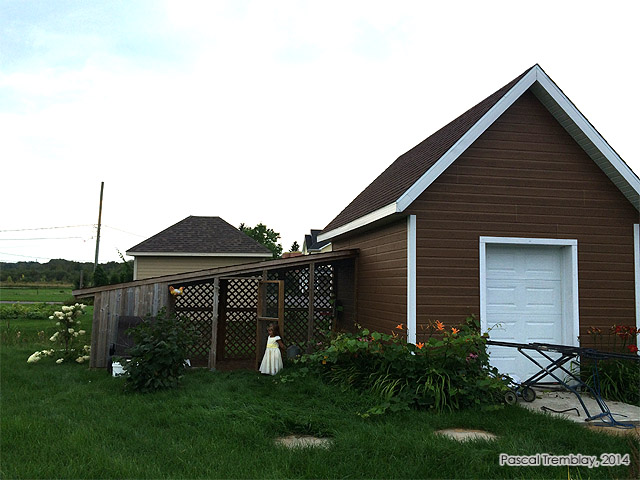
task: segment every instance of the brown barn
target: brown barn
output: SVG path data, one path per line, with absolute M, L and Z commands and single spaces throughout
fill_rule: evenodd
M 640 328 L 640 258 L 639 235 L 640 180 L 543 70 L 537 64 L 401 156 L 379 176 L 325 227 L 318 239 L 332 242 L 334 251 L 356 248 L 360 250 L 357 272 L 357 321 L 364 326 L 389 333 L 397 324 L 406 324 L 408 341 L 415 342 L 421 326 L 435 319 L 455 326 L 471 313 L 479 315 L 484 330 L 493 326 L 491 337 L 507 341 L 556 343 L 576 346 L 589 326 L 607 327 L 616 324 L 635 324 Z M 526 375 L 529 367 L 508 350 L 493 349 L 493 363 L 506 372 Z

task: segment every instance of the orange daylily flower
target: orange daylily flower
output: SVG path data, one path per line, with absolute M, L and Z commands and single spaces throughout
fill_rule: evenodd
M 440 321 L 436 321 L 436 326 L 437 330 L 442 331 L 444 330 L 444 324 Z
M 395 327 L 395 328 L 401 330 L 403 330 L 403 324 L 400 324 Z
M 424 347 L 424 343 L 420 342 L 421 343 L 416 344 L 416 346 L 418 349 L 422 349 Z
M 460 330 L 453 327 L 452 328 L 452 334 L 454 335 L 458 333 L 459 331 Z

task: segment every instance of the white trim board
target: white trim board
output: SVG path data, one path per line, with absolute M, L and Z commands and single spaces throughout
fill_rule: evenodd
M 640 331 L 640 224 L 634 224 L 634 259 L 635 281 L 635 291 L 636 313 L 636 329 Z M 640 335 L 636 335 L 637 346 L 640 348 Z
M 487 331 L 486 280 L 486 244 L 509 245 L 530 245 L 563 247 L 563 258 L 565 274 L 563 278 L 571 281 L 566 283 L 562 294 L 568 299 L 564 303 L 563 319 L 571 323 L 563 326 L 563 331 L 567 332 L 565 344 L 579 346 L 578 337 L 579 331 L 578 257 L 577 252 L 578 244 L 577 240 L 571 239 L 520 238 L 516 237 L 484 237 L 479 238 L 480 316 L 481 328 L 483 332 Z
M 318 236 L 318 240 L 327 240 L 351 231 L 395 213 L 402 213 L 483 133 L 519 98 L 530 88 L 535 95 L 635 207 L 640 211 L 640 179 L 621 158 L 537 63 L 475 124 L 426 172 L 393 203 Z
M 409 215 L 407 218 L 407 341 L 415 345 L 417 336 L 417 323 L 416 319 L 417 299 L 416 287 L 417 277 L 417 258 L 416 235 L 416 215 Z

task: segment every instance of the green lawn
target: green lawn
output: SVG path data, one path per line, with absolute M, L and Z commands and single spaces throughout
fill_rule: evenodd
M 0 301 L 18 301 L 41 302 L 63 302 L 72 298 L 71 293 L 72 289 L 66 286 L 36 287 L 12 287 L 2 286 L 0 289 Z
M 147 395 L 122 393 L 122 379 L 109 378 L 104 371 L 90 371 L 85 365 L 57 364 L 47 360 L 27 365 L 26 360 L 33 351 L 49 346 L 37 343 L 37 332 L 51 321 L 13 320 L 29 341 L 4 343 L 1 353 L 2 422 L 0 476 L 8 478 L 568 478 L 635 478 L 630 468 L 507 467 L 498 465 L 499 453 L 530 455 L 537 453 L 599 455 L 603 453 L 632 453 L 633 444 L 626 437 L 614 437 L 588 430 L 576 424 L 533 413 L 517 407 L 504 407 L 494 411 L 469 411 L 441 414 L 414 411 L 364 419 L 358 415 L 375 404 L 375 398 L 326 385 L 314 378 L 283 383 L 250 371 L 227 373 L 191 370 L 180 389 Z M 310 449 L 291 451 L 275 445 L 274 438 L 292 433 L 308 433 L 333 438 L 334 444 L 330 450 Z M 462 444 L 434 435 L 435 429 L 461 427 L 487 430 L 499 436 L 498 441 L 475 441 Z

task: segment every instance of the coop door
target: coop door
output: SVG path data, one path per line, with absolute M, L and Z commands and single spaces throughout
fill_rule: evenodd
M 256 368 L 257 368 L 264 354 L 268 335 L 267 328 L 270 323 L 275 323 L 279 326 L 280 336 L 284 336 L 284 280 L 265 280 L 259 282 L 258 289 L 257 315 L 256 356 Z

